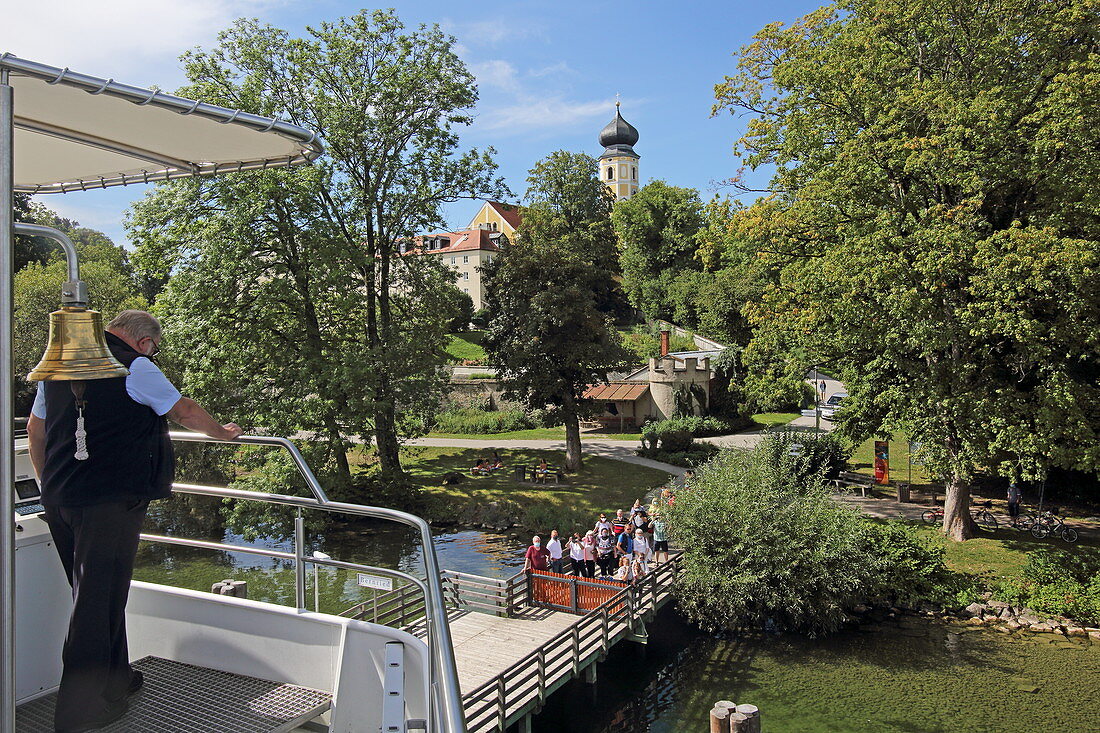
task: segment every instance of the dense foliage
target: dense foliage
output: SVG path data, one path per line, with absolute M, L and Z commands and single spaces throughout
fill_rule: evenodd
M 486 410 L 468 407 L 451 409 L 438 413 L 434 418 L 434 431 L 445 433 L 476 434 L 489 434 L 516 431 L 536 427 L 536 422 L 521 410 Z
M 624 289 L 632 305 L 642 311 L 649 319 L 666 319 L 679 322 L 686 317 L 693 320 L 678 304 L 684 302 L 680 292 L 685 282 L 690 282 L 690 272 L 702 269 L 694 256 L 696 247 L 695 238 L 703 225 L 703 206 L 696 190 L 671 186 L 657 179 L 646 184 L 634 195 L 615 204 L 612 217 L 619 244 Z
M 785 430 L 771 432 L 764 436 L 756 449 L 763 454 L 763 459 L 791 475 L 795 481 L 807 481 L 818 475 L 828 478 L 835 477 L 846 465 L 854 449 L 839 436 L 831 432 L 824 433 Z
M 1100 625 L 1100 555 L 1093 552 L 1092 556 L 1053 550 L 1040 550 L 1029 553 L 1022 580 L 1001 583 L 993 589 L 999 599 L 1032 609 L 1038 613 L 1071 618 L 1085 624 Z
M 1100 322 L 1100 128 L 1091 122 L 1100 115 L 1100 30 L 1097 0 L 964 0 L 950 4 L 929 0 L 843 0 L 813 12 L 788 27 L 770 24 L 740 54 L 738 72 L 716 87 L 717 109 L 754 117 L 738 146 L 746 166 L 775 169 L 768 196 L 731 214 L 702 259 L 735 264 L 734 272 L 754 273 L 764 290 L 743 309 L 755 331 L 744 356 L 752 379 L 800 381 L 809 365 L 830 361 L 853 395 L 845 423 L 856 430 L 901 428 L 925 445 L 925 460 L 948 484 L 944 531 L 958 540 L 971 536 L 969 479 L 979 467 L 1018 477 L 1040 477 L 1052 464 L 1092 471 L 1100 465 Z
M 830 495 L 820 476 L 798 477 L 784 461 L 777 464 L 767 450 L 725 452 L 702 467 L 689 488 L 681 491 L 667 514 L 675 542 L 686 549 L 677 585 L 678 605 L 690 620 L 706 629 L 771 628 L 816 634 L 835 630 L 850 618 L 850 611 L 858 604 L 904 600 L 938 594 L 949 580 L 942 553 L 923 544 L 910 530 L 893 525 L 881 526 L 830 500 Z
M 630 363 L 609 315 L 616 301 L 617 258 L 610 218 L 611 198 L 599 177 L 597 162 L 587 155 L 557 151 L 538 163 L 530 172 L 526 206 L 519 236 L 522 244 L 504 249 L 484 270 L 487 306 L 493 315 L 483 346 L 510 394 L 535 409 L 550 404 L 559 407 L 566 430 L 566 468 L 577 472 L 582 465 L 579 423 L 583 390 L 590 384 L 606 381 L 608 370 Z

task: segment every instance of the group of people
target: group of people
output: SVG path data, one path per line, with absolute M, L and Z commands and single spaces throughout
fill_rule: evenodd
M 496 451 L 493 451 L 492 458 L 479 458 L 470 472 L 474 475 L 481 475 L 488 476 L 493 472 L 505 468 L 502 460 Z
M 542 570 L 588 578 L 611 579 L 622 582 L 632 582 L 646 574 L 651 564 L 668 561 L 668 527 L 659 510 L 673 502 L 670 489 L 664 489 L 647 510 L 638 499 L 628 512 L 619 508 L 610 520 L 606 513 L 601 513 L 594 526 L 583 534 L 575 531 L 563 542 L 557 529 L 551 531 L 549 540 L 544 544 L 540 536 L 534 536 L 525 556 L 524 570 Z

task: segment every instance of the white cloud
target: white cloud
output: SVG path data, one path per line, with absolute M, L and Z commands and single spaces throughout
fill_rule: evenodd
M 470 71 L 476 76 L 479 89 L 489 86 L 505 91 L 516 93 L 520 91 L 520 85 L 515 67 L 511 63 L 501 60 L 490 60 L 485 62 L 469 64 Z
M 513 41 L 541 34 L 541 30 L 533 23 L 526 21 L 521 24 L 509 21 L 502 18 L 494 18 L 485 20 L 469 21 L 457 21 L 450 19 L 445 19 L 439 23 L 443 29 L 456 37 L 466 45 L 496 45 L 506 41 Z
M 226 28 L 236 17 L 256 15 L 282 1 L 278 0 L 55 0 L 51 2 L 19 2 L 18 12 L 7 12 L 0 30 L 0 49 L 28 59 L 56 66 L 67 66 L 77 71 L 95 76 L 114 77 L 121 81 L 142 86 L 154 84 L 170 90 L 184 81 L 177 59 L 182 52 L 197 45 L 212 46 L 218 32 Z
M 478 118 L 477 125 L 483 129 L 506 132 L 510 129 L 526 134 L 534 130 L 548 131 L 557 128 L 569 127 L 591 118 L 611 117 L 614 109 L 614 102 L 610 100 L 592 101 L 573 101 L 558 97 L 526 97 L 506 105 L 497 106 L 483 103 L 484 111 Z

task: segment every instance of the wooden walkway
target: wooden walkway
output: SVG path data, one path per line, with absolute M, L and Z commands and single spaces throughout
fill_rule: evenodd
M 681 556 L 676 553 L 630 587 L 604 586 L 606 601 L 588 611 L 573 613 L 537 600 L 544 596 L 576 607 L 583 591 L 576 586 L 563 593 L 562 586 L 569 586 L 571 578 L 540 576 L 535 586 L 524 572 L 504 581 L 444 570 L 444 589 L 452 608 L 448 616 L 469 733 L 499 732 L 518 722 L 527 725 L 549 695 L 572 679 L 582 676 L 594 683 L 595 667 L 615 644 L 627 638 L 644 643 L 647 636 L 645 625 L 669 599 Z M 422 597 L 408 586 L 348 610 L 345 615 L 407 629 L 416 635 L 424 636 Z

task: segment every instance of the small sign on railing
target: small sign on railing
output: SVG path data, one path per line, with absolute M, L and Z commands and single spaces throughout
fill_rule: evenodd
M 393 582 L 392 578 L 373 575 L 362 573 L 357 573 L 357 585 L 361 587 L 366 587 L 386 591 L 393 591 Z

